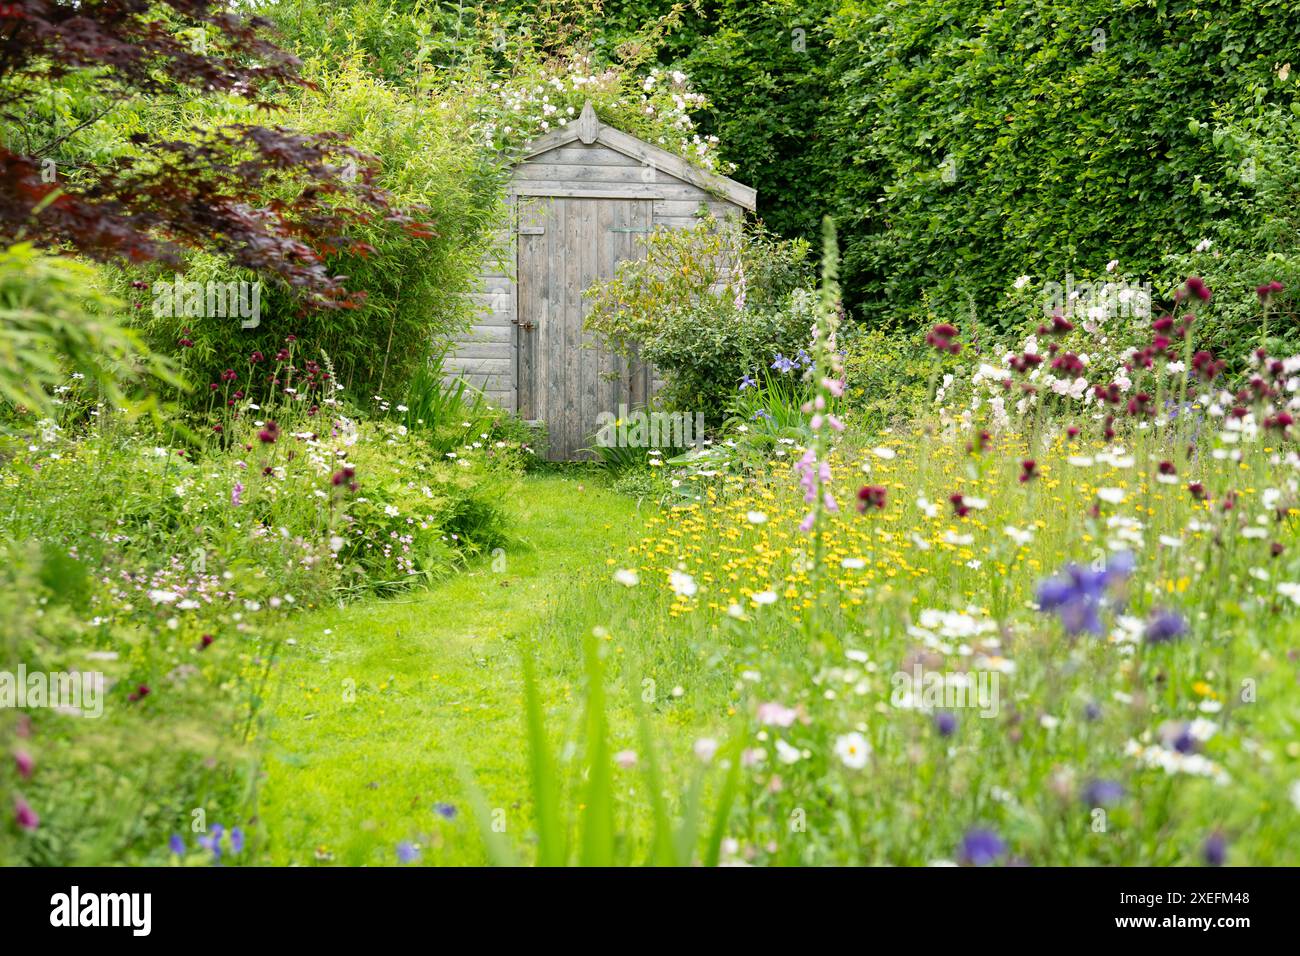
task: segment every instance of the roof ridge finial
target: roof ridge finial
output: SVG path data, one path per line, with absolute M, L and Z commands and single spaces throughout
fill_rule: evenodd
M 591 100 L 587 99 L 578 118 L 578 136 L 582 143 L 589 145 L 595 142 L 600 130 L 600 122 L 596 114 Z

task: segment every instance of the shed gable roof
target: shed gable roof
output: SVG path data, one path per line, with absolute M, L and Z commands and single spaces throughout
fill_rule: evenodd
M 524 163 L 541 154 L 576 141 L 589 145 L 599 143 L 626 156 L 721 197 L 750 211 L 756 209 L 756 190 L 731 179 L 700 168 L 674 153 L 602 123 L 596 115 L 589 99 L 577 120 L 552 130 L 530 143 L 519 163 Z

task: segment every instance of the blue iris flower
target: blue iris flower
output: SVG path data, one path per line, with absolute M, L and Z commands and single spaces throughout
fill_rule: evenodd
M 787 358 L 781 354 L 777 353 L 773 362 L 771 368 L 783 374 L 791 372 L 797 367 L 795 362 Z

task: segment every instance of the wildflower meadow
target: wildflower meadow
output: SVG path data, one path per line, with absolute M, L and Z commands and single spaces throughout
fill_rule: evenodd
M 0 864 L 7 868 L 151 867 L 160 893 L 200 892 L 197 874 L 227 873 L 219 892 L 246 892 L 258 869 L 329 867 L 650 867 L 1182 868 L 1195 873 L 1300 865 L 1300 194 L 1300 104 L 1290 61 L 1300 15 L 1266 4 L 931 1 L 449 3 L 157 0 L 112 4 L 17 0 L 0 16 Z M 35 913 L 53 927 L 108 925 L 85 875 Z M 1249 893 L 1226 898 L 1168 919 L 1250 918 Z M 1116 882 L 1092 916 L 1117 917 L 1155 884 Z M 986 883 L 987 906 L 1007 906 L 1012 892 Z M 139 908 L 113 925 L 151 932 Z

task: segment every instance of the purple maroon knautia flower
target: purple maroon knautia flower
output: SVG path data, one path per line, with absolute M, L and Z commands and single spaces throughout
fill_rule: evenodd
M 40 822 L 39 817 L 27 802 L 20 797 L 15 800 L 15 819 L 18 826 L 24 830 L 33 831 L 38 830 Z
M 1151 616 L 1146 625 L 1144 637 L 1147 643 L 1152 644 L 1170 642 L 1186 633 L 1187 629 L 1187 624 L 1183 617 L 1174 611 L 1158 610 Z
M 934 721 L 935 727 L 940 736 L 945 737 L 949 737 L 956 731 L 958 723 L 957 717 L 952 713 L 948 711 L 941 711 L 935 714 Z
M 1100 615 L 1101 602 L 1109 588 L 1124 581 L 1132 572 L 1134 560 L 1130 552 L 1119 552 L 1112 555 L 1104 568 L 1100 570 L 1072 564 L 1066 567 L 1061 575 L 1040 583 L 1036 597 L 1041 611 L 1058 615 L 1067 633 L 1073 636 L 1085 631 L 1100 635 L 1103 631 Z
M 1212 293 L 1202 278 L 1195 276 L 1191 276 L 1185 282 L 1183 291 L 1186 296 L 1194 296 L 1204 302 L 1210 301 Z
M 411 863 L 417 861 L 420 857 L 421 851 L 416 845 L 408 841 L 404 841 L 397 844 L 396 849 L 396 854 L 400 863 Z
M 981 866 L 994 864 L 1006 851 L 1006 843 L 992 830 L 975 828 L 965 834 L 958 849 L 959 862 L 966 865 Z

